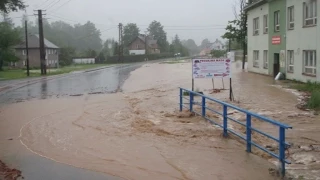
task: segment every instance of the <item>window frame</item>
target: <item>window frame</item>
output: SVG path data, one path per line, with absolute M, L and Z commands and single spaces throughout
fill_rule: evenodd
M 264 69 L 268 69 L 269 63 L 268 54 L 268 50 L 264 50 L 263 53 L 263 67 Z
M 287 50 L 287 72 L 290 73 L 294 73 L 294 50 Z
M 287 12 L 288 10 L 288 15 L 287 13 L 288 17 L 287 21 L 288 23 L 288 30 L 293 30 L 294 28 L 294 23 L 295 25 L 294 21 L 295 17 L 294 19 L 294 9 L 295 11 L 294 6 L 289 6 Z M 292 24 L 292 28 L 291 26 Z
M 317 68 L 316 64 L 317 59 L 316 54 L 316 50 L 303 50 L 303 74 L 305 75 L 316 76 L 316 68 Z M 312 71 L 311 73 L 306 70 L 308 69 Z M 311 56 L 312 58 L 312 59 L 310 58 Z
M 259 50 L 253 50 L 253 67 L 258 68 L 259 68 Z
M 274 30 L 275 32 L 279 32 L 280 30 L 280 10 L 276 11 L 274 13 Z M 277 28 L 278 26 L 278 30 Z
M 269 31 L 268 27 L 268 23 L 269 25 L 268 20 L 268 15 L 264 15 L 263 18 L 263 30 L 264 34 L 268 34 L 268 29 Z
M 257 17 L 253 19 L 253 35 L 255 36 L 259 35 L 259 17 Z
M 22 55 L 25 56 L 26 54 L 26 50 L 24 49 L 22 49 Z
M 304 2 L 303 3 L 303 26 L 305 27 L 309 27 L 316 26 L 317 24 L 317 1 L 315 0 L 310 0 L 310 3 Z M 312 22 L 309 24 L 307 23 Z

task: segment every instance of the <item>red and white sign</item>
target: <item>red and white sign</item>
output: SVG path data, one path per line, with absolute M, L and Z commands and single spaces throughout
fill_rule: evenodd
M 273 36 L 272 39 L 272 44 L 277 45 L 277 44 L 281 44 L 281 36 Z

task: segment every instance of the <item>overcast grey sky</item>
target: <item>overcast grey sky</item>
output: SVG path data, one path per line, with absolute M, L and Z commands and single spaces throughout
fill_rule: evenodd
M 175 34 L 179 35 L 181 39 L 194 39 L 198 46 L 204 38 L 208 38 L 211 42 L 217 38 L 221 39 L 223 32 L 228 20 L 233 20 L 234 16 L 232 6 L 236 0 L 27 0 L 25 1 L 29 6 L 27 9 L 27 14 L 33 14 L 33 10 L 38 9 L 46 9 L 46 17 L 51 21 L 61 20 L 71 24 L 80 23 L 84 23 L 89 20 L 96 23 L 96 27 L 102 31 L 102 39 L 111 38 L 117 39 L 118 36 L 116 28 L 106 31 L 108 28 L 116 27 L 118 23 L 136 23 L 139 27 L 142 33 L 144 32 L 151 21 L 156 20 L 162 23 L 167 33 L 168 40 L 171 41 Z M 10 17 L 20 17 L 24 12 L 15 12 L 10 14 Z M 15 24 L 21 24 L 21 18 L 13 18 Z M 33 21 L 36 19 L 33 16 L 28 18 Z

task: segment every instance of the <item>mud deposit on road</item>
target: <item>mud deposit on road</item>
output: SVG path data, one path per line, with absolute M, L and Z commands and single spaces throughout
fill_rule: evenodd
M 7 180 L 16 180 L 20 177 L 22 177 L 21 175 L 21 171 L 18 171 L 20 170 L 10 168 L 5 164 L 1 161 L 0 162 L 0 179 Z

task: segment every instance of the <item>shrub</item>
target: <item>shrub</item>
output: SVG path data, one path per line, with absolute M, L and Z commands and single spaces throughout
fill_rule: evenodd
M 315 109 L 319 110 L 320 108 L 320 90 L 314 90 L 311 95 L 310 99 L 308 100 L 307 107 L 311 109 Z

